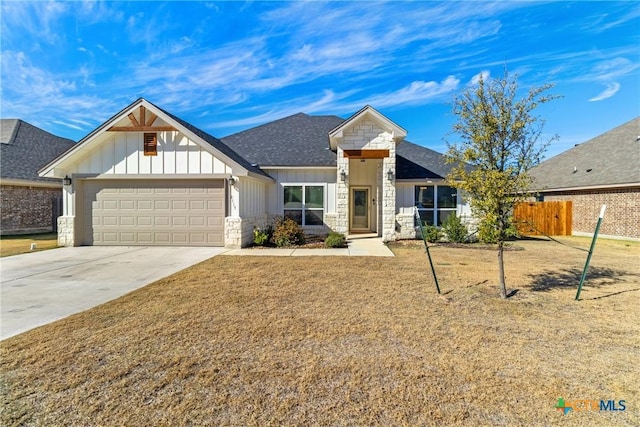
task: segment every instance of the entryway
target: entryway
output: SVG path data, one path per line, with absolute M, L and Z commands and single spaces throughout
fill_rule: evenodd
M 350 190 L 350 231 L 354 233 L 371 232 L 371 212 L 370 189 L 367 187 L 352 187 Z

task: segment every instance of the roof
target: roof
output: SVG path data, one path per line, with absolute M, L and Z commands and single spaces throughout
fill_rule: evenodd
M 266 169 L 270 167 L 336 167 L 336 152 L 329 149 L 329 134 L 346 121 L 338 116 L 311 116 L 303 113 L 299 113 L 222 138 L 224 142 L 253 164 Z M 398 144 L 396 149 L 397 179 L 443 179 L 452 167 L 446 164 L 444 155 L 405 140 Z
M 628 122 L 545 161 L 529 171 L 534 180 L 533 188 L 538 191 L 582 188 L 613 187 L 620 185 L 640 184 L 640 116 Z
M 217 138 L 155 105 L 144 98 L 139 98 L 133 102 L 119 112 L 114 115 L 100 126 L 79 141 L 76 147 L 68 153 L 65 153 L 53 161 L 45 165 L 41 168 L 41 172 L 45 174 L 54 169 L 55 165 L 60 164 L 67 156 L 80 149 L 96 136 L 107 129 L 116 122 L 122 119 L 126 112 L 131 110 L 139 105 L 145 105 L 154 109 L 159 113 L 177 124 L 193 134 L 204 142 L 210 145 L 230 160 L 236 163 L 248 171 L 254 173 L 259 176 L 271 179 L 267 174 L 253 165 Z
M 422 146 L 404 140 L 396 146 L 396 173 L 397 179 L 445 179 L 447 175 L 455 165 L 447 164 L 445 155 Z
M 345 120 L 336 116 L 311 116 L 301 113 L 293 115 L 222 138 L 223 142 L 230 146 L 251 163 L 263 168 L 271 166 L 314 166 L 318 167 L 327 166 L 336 166 L 336 154 L 329 149 L 328 132 Z
M 407 135 L 407 131 L 386 117 L 369 105 L 366 106 L 345 120 L 329 132 L 330 147 L 335 150 L 337 147 L 338 141 L 342 138 L 345 131 L 365 117 L 372 119 L 392 134 L 395 141 L 398 142 L 402 141 Z
M 193 133 L 204 141 L 212 146 L 229 158 L 248 170 L 256 173 L 260 175 L 268 177 L 268 175 L 258 168 L 219 139 L 202 130 L 187 122 L 147 101 L 152 105 L 153 105 L 168 116 Z
M 69 139 L 56 136 L 19 119 L 0 119 L 0 177 L 10 179 L 58 183 L 60 179 L 43 178 L 38 175 L 38 170 L 43 166 L 67 150 L 74 146 L 75 142 Z

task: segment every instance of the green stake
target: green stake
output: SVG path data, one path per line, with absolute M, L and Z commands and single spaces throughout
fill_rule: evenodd
M 597 238 L 601 224 L 603 220 L 604 214 L 606 209 L 606 205 L 602 205 L 601 211 L 598 219 L 596 227 L 594 233 L 592 242 L 590 248 L 582 274 L 576 296 L 574 300 L 579 300 L 579 298 L 586 276 L 588 268 L 594 249 Z
M 426 251 L 434 279 L 436 287 L 438 294 L 441 294 L 435 270 L 433 264 L 432 259 L 430 255 L 428 243 L 427 243 L 423 226 L 417 207 L 414 209 L 415 217 L 419 224 L 423 242 L 425 246 Z

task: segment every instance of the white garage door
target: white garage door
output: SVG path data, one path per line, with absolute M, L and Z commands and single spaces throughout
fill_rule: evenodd
M 188 246 L 224 246 L 225 189 L 223 180 L 184 180 L 168 182 L 159 180 L 149 181 L 145 180 L 115 181 L 85 180 L 83 187 L 82 198 L 84 199 L 82 217 L 86 220 L 83 226 L 84 244 L 93 245 L 165 245 Z

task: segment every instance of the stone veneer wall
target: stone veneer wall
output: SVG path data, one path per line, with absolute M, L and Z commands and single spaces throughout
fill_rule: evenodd
M 396 215 L 396 239 L 413 239 L 418 237 L 416 231 L 415 222 L 415 218 L 413 214 L 400 213 Z
M 544 195 L 544 201 L 572 201 L 572 228 L 573 234 L 593 234 L 602 204 L 607 204 L 607 209 L 599 233 L 605 236 L 635 239 L 640 239 L 640 187 L 630 188 L 594 190 L 548 193 Z
M 347 175 L 349 174 L 349 159 L 344 157 L 344 153 L 342 147 L 338 147 L 337 152 L 337 166 L 338 180 L 336 186 L 336 211 L 334 221 L 334 231 L 340 233 L 347 234 L 349 230 L 349 220 L 348 216 L 349 206 L 349 183 L 348 178 L 345 182 L 340 179 L 340 172 L 344 170 Z
M 75 216 L 61 216 L 57 218 L 58 234 L 58 246 L 74 246 L 74 230 Z
M 336 205 L 337 217 L 335 221 L 335 231 L 342 233 L 349 233 L 349 159 L 344 157 L 344 150 L 357 149 L 389 149 L 389 157 L 384 158 L 382 168 L 378 170 L 376 185 L 382 185 L 382 216 L 381 220 L 383 241 L 395 240 L 396 205 L 395 177 L 396 167 L 395 151 L 396 146 L 392 135 L 379 127 L 373 120 L 363 119 L 360 123 L 356 124 L 345 134 L 337 150 L 337 172 L 339 177 L 341 169 L 347 173 L 347 180 L 343 182 L 338 178 L 336 192 Z M 388 180 L 387 173 L 391 169 L 395 179 Z
M 232 217 L 225 217 L 225 228 L 224 232 L 225 236 L 225 247 L 232 248 L 238 248 L 248 246 L 253 242 L 253 232 L 254 228 L 264 228 L 267 224 L 267 214 L 261 214 L 255 216 L 246 218 Z
M 415 222 L 415 218 L 414 214 L 400 213 L 396 215 L 396 239 L 410 239 L 421 238 L 418 228 Z M 461 218 L 462 223 L 466 225 L 469 233 L 472 240 L 477 238 L 475 235 L 478 223 L 477 219 L 471 216 L 463 215 L 459 218 Z
M 61 197 L 61 188 L 37 187 L 30 186 L 2 185 L 1 189 L 0 206 L 1 218 L 0 231 L 2 235 L 38 232 L 49 232 L 53 231 L 53 207 L 54 199 Z

